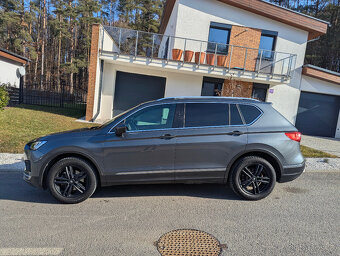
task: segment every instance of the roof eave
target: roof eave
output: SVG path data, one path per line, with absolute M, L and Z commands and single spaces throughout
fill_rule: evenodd
M 270 3 L 260 0 L 247 0 L 243 1 L 237 0 L 217 0 L 223 3 L 251 12 L 280 22 L 309 32 L 308 36 L 308 40 L 316 38 L 327 33 L 329 23 L 301 13 Z M 164 33 L 171 15 L 173 8 L 175 4 L 176 0 L 167 0 L 164 9 L 159 32 L 163 34 Z

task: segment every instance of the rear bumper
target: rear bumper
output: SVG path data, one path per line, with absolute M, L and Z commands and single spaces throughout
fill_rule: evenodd
M 279 182 L 283 183 L 284 182 L 288 182 L 293 180 L 299 177 L 303 172 L 305 168 L 305 161 L 300 164 L 284 166 L 282 171 L 281 176 L 278 181 Z

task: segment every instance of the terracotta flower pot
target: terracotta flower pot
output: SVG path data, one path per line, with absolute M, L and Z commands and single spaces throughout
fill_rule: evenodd
M 183 51 L 184 50 L 178 49 L 172 49 L 172 59 L 175 60 L 181 60 L 182 55 Z
M 184 53 L 184 61 L 187 62 L 191 62 L 194 54 L 194 52 L 189 50 L 186 50 Z
M 210 65 L 214 65 L 215 63 L 215 59 L 216 55 L 211 53 L 209 53 L 208 55 L 207 53 L 206 60 L 206 64 Z
M 227 56 L 225 55 L 218 55 L 217 58 L 217 65 L 220 66 L 226 67 L 227 63 Z
M 198 64 L 204 64 L 205 55 L 207 55 L 203 52 L 195 52 L 195 63 Z

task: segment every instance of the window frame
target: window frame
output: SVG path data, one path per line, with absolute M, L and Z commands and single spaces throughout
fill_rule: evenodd
M 221 105 L 221 102 L 197 101 L 191 101 L 189 102 L 172 102 L 156 104 L 139 108 L 135 110 L 110 128 L 108 133 L 106 134 L 115 134 L 114 128 L 118 125 L 125 121 L 126 119 L 135 113 L 145 108 L 160 105 L 171 104 L 175 104 L 176 106 L 175 114 L 173 123 L 175 123 L 175 121 L 178 117 L 178 120 L 177 120 L 181 127 L 176 127 L 163 129 L 143 130 L 131 131 L 127 131 L 127 133 L 145 132 L 156 131 L 174 130 L 181 129 L 189 129 L 212 128 L 230 127 L 241 126 L 250 126 L 253 124 L 262 117 L 263 113 L 263 112 L 259 107 L 254 104 L 250 103 L 242 103 L 238 102 L 234 103 L 227 102 L 223 104 L 229 104 L 229 118 L 230 116 L 230 105 L 232 104 L 236 104 L 242 120 L 244 120 L 243 114 L 242 113 L 239 108 L 239 105 L 250 105 L 256 107 L 261 113 L 252 123 L 248 124 L 244 123 L 243 125 L 230 125 L 230 117 L 229 120 L 229 125 L 212 126 L 190 127 L 184 127 L 186 113 L 185 104 L 190 103 L 203 103 L 201 104 L 210 103 L 214 103 L 218 104 L 219 102 Z M 182 113 L 182 116 L 177 116 L 178 113 Z M 181 110 L 180 111 L 181 106 L 183 106 Z M 179 106 L 180 108 L 177 107 Z
M 241 103 L 237 103 L 237 107 L 238 109 L 245 126 L 250 126 L 260 119 L 262 117 L 263 113 L 263 111 L 257 106 L 253 104 L 247 104 Z M 241 105 L 246 105 L 251 106 L 257 108 L 258 111 L 259 109 L 260 114 L 251 122 L 248 124 L 247 124 L 243 115 L 242 111 L 239 106 Z
M 231 34 L 232 25 L 221 23 L 215 22 L 211 22 L 209 28 L 208 38 L 207 43 L 208 41 L 206 53 L 215 53 L 216 45 L 217 44 L 222 44 L 217 42 L 209 41 L 209 40 L 211 33 L 211 28 L 216 29 L 227 31 L 228 31 L 228 35 L 226 45 L 226 52 L 218 50 L 218 46 L 217 49 L 216 54 L 224 55 L 228 55 L 229 49 L 230 36 Z M 209 49 L 209 45 L 211 44 L 214 44 L 215 46 L 214 50 Z
M 273 52 L 274 52 L 276 48 L 276 44 L 277 40 L 278 32 L 274 31 L 266 30 L 262 30 L 261 33 L 260 44 L 261 42 L 262 36 L 269 37 L 273 38 L 273 42 L 271 51 L 271 55 L 270 57 L 266 57 L 262 56 L 263 61 L 264 60 L 272 60 L 274 59 Z M 269 50 L 259 48 L 259 54 L 258 52 L 259 57 L 257 58 L 260 58 L 261 56 L 260 50 L 264 50 L 269 51 Z

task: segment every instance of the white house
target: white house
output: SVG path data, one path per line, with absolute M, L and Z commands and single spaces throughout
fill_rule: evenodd
M 19 88 L 20 84 L 20 79 L 22 79 L 24 67 L 28 62 L 29 60 L 26 58 L 4 49 L 0 48 L 0 83 L 8 83 L 13 87 Z
M 121 28 L 104 26 L 93 24 L 86 120 L 107 120 L 139 103 L 163 97 L 213 95 L 251 97 L 261 100 L 272 102 L 274 107 L 306 134 L 335 137 L 340 137 L 339 109 L 340 93 L 339 74 L 309 66 L 304 67 L 305 50 L 308 42 L 316 39 L 327 32 L 328 23 L 282 7 L 258 0 L 167 0 L 164 10 L 159 34 L 155 34 Z M 319 116 L 319 110 L 324 111 L 323 115 Z

